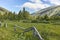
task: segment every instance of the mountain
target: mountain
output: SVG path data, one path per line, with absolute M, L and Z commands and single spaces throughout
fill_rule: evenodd
M 2 7 L 0 7 L 0 12 L 2 15 L 6 13 L 6 12 L 9 13 L 7 12 L 11 12 L 6 9 Z
M 32 14 L 34 16 L 41 16 L 46 15 L 46 14 L 50 17 L 54 15 L 60 15 L 60 6 L 50 6 L 52 7 L 45 8 L 38 11 Z

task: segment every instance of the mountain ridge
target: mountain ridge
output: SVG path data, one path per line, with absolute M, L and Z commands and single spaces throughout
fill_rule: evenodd
M 51 16 L 58 14 L 58 12 L 60 12 L 60 5 L 58 6 L 53 6 L 46 8 L 40 10 L 32 14 L 32 15 L 37 16 L 42 16 L 46 14 L 50 17 Z M 59 13 L 59 14 L 60 14 L 60 13 Z

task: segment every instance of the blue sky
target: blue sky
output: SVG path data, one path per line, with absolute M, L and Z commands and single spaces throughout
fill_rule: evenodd
M 29 11 L 31 13 L 39 10 L 47 7 L 56 5 L 60 5 L 60 0 L 0 0 L 0 6 L 9 10 L 13 12 L 16 11 L 14 12 L 19 12 L 17 11 L 22 10 L 23 7 L 25 7 L 27 11 Z

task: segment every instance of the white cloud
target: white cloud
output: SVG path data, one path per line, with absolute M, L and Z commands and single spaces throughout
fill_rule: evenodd
M 36 10 L 45 8 L 51 6 L 47 4 L 42 4 L 44 3 L 40 0 L 28 0 L 32 2 L 27 2 L 22 5 L 22 7 L 25 7 Z M 35 3 L 32 3 L 33 2 Z
M 13 6 L 19 8 L 23 6 L 20 5 L 15 5 L 17 6 Z
M 43 0 L 46 1 L 50 1 L 48 0 Z
M 27 2 L 25 3 L 24 3 L 22 7 L 29 7 L 27 8 L 35 9 L 35 10 L 39 8 L 42 9 L 49 6 L 50 5 L 44 4 L 40 3 L 42 4 L 38 3 L 33 3 Z
M 39 0 L 29 0 L 29 1 L 37 3 L 41 3 L 41 1 Z
M 25 3 L 21 6 L 20 6 L 19 5 L 15 7 L 19 7 L 27 7 L 27 8 L 36 10 L 45 8 L 51 6 L 50 4 L 46 3 L 45 4 L 40 0 L 28 0 L 31 2 L 27 2 Z M 52 4 L 56 5 L 60 5 L 60 0 L 44 0 L 42 1 L 48 2 L 48 1 Z
M 60 5 L 60 0 L 49 0 L 51 4 Z

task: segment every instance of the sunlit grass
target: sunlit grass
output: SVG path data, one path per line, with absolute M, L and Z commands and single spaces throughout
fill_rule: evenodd
M 26 33 L 26 32 L 24 36 L 22 36 L 20 34 L 23 31 L 21 29 L 17 28 L 17 32 L 14 32 L 14 25 L 17 25 L 24 28 L 29 28 L 29 27 L 32 27 L 35 26 L 43 38 L 46 40 L 60 40 L 60 25 L 54 25 L 54 24 L 52 24 L 51 23 L 49 24 L 49 23 L 48 24 L 45 24 L 45 23 L 21 23 L 21 22 L 17 22 L 17 21 L 7 21 L 7 22 L 3 22 L 3 24 L 2 27 L 0 27 L 0 40 L 18 40 L 21 39 L 21 40 L 29 40 L 30 39 L 30 40 L 35 40 L 32 34 L 32 32 L 31 31 Z M 8 24 L 8 27 L 6 28 L 4 27 L 4 23 L 7 23 Z M 25 37 L 25 39 L 21 38 L 21 37 Z M 38 40 L 38 38 L 35 39 Z M 19 34 L 20 36 L 18 36 Z M 20 36 L 21 36 L 21 37 Z

